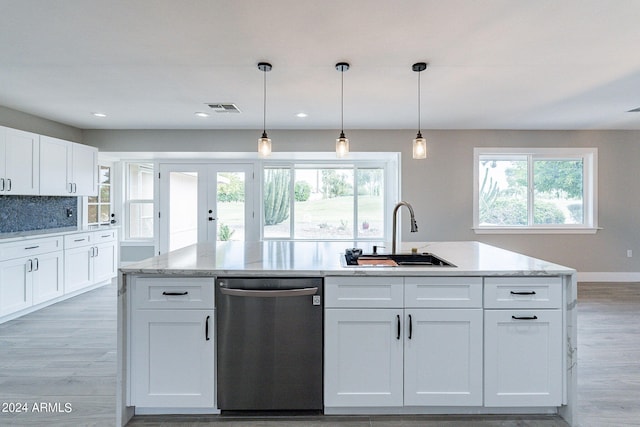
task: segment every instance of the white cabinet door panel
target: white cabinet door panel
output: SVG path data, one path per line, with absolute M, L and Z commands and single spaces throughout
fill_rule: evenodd
M 25 258 L 16 259 L 0 262 L 0 316 L 6 315 L 31 306 L 32 302 L 31 273 L 28 272 L 29 259 Z
M 413 309 L 405 311 L 405 334 L 404 405 L 409 406 L 482 406 L 483 339 L 482 334 L 483 313 L 481 309 Z
M 39 192 L 39 135 L 13 129 L 6 129 L 5 152 L 5 174 L 1 178 L 5 178 L 4 194 L 17 195 L 37 195 Z
M 93 275 L 92 268 L 93 264 L 91 260 L 92 251 L 92 247 L 87 246 L 69 249 L 65 249 L 64 263 L 65 267 L 65 283 L 64 292 L 69 293 L 84 288 L 93 284 Z
M 74 196 L 97 196 L 97 161 L 98 151 L 96 148 L 80 144 L 73 143 L 71 166 L 72 181 L 74 184 Z
M 67 196 L 70 194 L 69 186 L 70 178 L 68 174 L 67 160 L 72 146 L 70 142 L 45 136 L 41 136 L 40 143 L 40 195 Z
M 562 401 L 562 310 L 519 310 L 485 310 L 485 406 L 559 406 Z
M 403 344 L 402 333 L 398 334 L 398 323 L 402 318 L 402 310 L 386 309 L 326 309 L 325 314 L 325 407 L 340 407 L 403 406 Z
M 117 263 L 117 247 L 116 242 L 109 242 L 95 245 L 94 255 L 92 260 L 93 264 L 93 282 L 98 283 L 112 278 L 116 275 Z
M 132 397 L 134 405 L 142 407 L 185 407 L 214 408 L 215 384 L 214 332 L 215 328 L 213 323 L 215 318 L 213 310 L 136 310 L 132 327 L 132 333 L 135 338 L 132 342 Z M 208 330 L 209 340 L 205 337 Z
M 36 264 L 32 273 L 33 305 L 44 302 L 63 295 L 64 290 L 63 281 L 63 251 L 56 252 L 40 255 L 35 259 Z

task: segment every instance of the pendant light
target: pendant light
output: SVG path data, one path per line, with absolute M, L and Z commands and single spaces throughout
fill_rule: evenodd
M 262 135 L 258 140 L 258 152 L 260 157 L 268 157 L 271 153 L 271 139 L 267 137 L 266 128 L 266 73 L 272 70 L 272 64 L 265 62 L 259 62 L 258 65 L 258 69 L 264 73 L 263 88 L 263 131 Z
M 420 73 L 427 68 L 427 63 L 423 62 L 419 62 L 412 65 L 412 70 L 418 73 L 418 131 L 416 137 L 413 141 L 413 159 L 425 159 L 427 155 L 427 151 L 426 140 L 421 134 L 420 117 L 421 114 L 420 109 Z
M 341 72 L 341 131 L 338 139 L 336 139 L 336 153 L 337 157 L 345 157 L 349 152 L 349 140 L 345 137 L 344 130 L 344 72 L 349 69 L 349 64 L 345 62 L 340 62 L 336 64 L 336 70 Z

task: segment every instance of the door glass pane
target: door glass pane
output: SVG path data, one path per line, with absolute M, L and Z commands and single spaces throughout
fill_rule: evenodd
M 528 225 L 528 218 L 527 195 L 528 181 L 527 162 L 526 158 L 520 159 L 516 158 L 504 159 L 481 156 L 479 164 L 479 181 L 480 185 L 479 192 L 479 219 L 480 225 L 503 225 L 524 226 Z
M 169 250 L 175 250 L 198 242 L 198 173 L 194 172 L 171 172 L 169 175 L 169 198 L 170 202 L 169 225 Z
M 318 169 L 295 168 L 295 185 L 298 189 L 294 204 L 295 214 L 294 231 L 296 239 L 336 239 L 353 238 L 354 201 L 353 194 L 353 169 L 326 168 Z M 306 197 L 306 191 L 309 187 L 309 197 Z
M 358 237 L 367 238 L 383 238 L 384 226 L 384 170 L 380 168 L 373 168 L 371 169 L 357 169 L 357 180 L 356 180 L 358 195 Z
M 245 237 L 245 172 L 218 172 L 216 176 L 217 178 L 217 198 L 216 202 L 217 228 L 217 241 L 244 241 Z
M 264 238 L 290 238 L 290 187 L 291 173 L 290 169 L 282 169 L 270 168 L 264 170 L 264 198 L 263 202 L 264 220 Z
M 534 224 L 583 224 L 583 160 L 534 160 Z
M 110 184 L 110 167 L 106 166 L 99 166 L 99 184 Z
M 94 224 L 98 223 L 98 205 L 94 204 L 88 204 L 88 224 Z

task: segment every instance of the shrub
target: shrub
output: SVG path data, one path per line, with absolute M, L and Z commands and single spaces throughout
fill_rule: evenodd
M 310 196 L 311 190 L 310 185 L 305 181 L 297 181 L 294 186 L 294 193 L 295 201 L 299 202 L 303 202 L 308 200 Z

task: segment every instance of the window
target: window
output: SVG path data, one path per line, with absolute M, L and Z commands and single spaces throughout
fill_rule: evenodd
M 153 163 L 128 163 L 126 166 L 126 198 L 125 202 L 126 228 L 126 235 L 127 239 L 153 239 L 154 227 L 154 213 Z
M 482 148 L 475 148 L 474 153 L 474 229 L 479 232 L 593 232 L 597 229 L 596 204 L 597 148 L 559 149 L 553 148 L 535 149 Z
M 266 165 L 263 172 L 263 235 L 264 239 L 313 240 L 384 240 L 390 227 L 386 225 L 387 197 L 395 201 L 394 185 L 387 184 L 387 164 L 359 163 L 302 163 L 280 164 L 276 166 Z
M 98 165 L 98 195 L 94 197 L 88 197 L 87 210 L 88 214 L 87 225 L 103 225 L 110 224 L 111 218 L 111 168 L 107 166 Z

